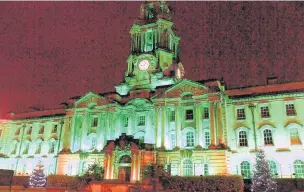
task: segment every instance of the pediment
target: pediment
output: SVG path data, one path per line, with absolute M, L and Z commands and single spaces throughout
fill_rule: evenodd
M 205 94 L 213 92 L 210 88 L 200 83 L 185 79 L 184 79 L 178 83 L 167 89 L 161 93 L 157 95 L 156 95 L 151 99 L 170 98 L 177 98 L 186 99 L 193 96 L 201 96 Z
M 80 108 L 91 108 L 95 106 L 99 106 L 106 105 L 112 103 L 111 101 L 106 98 L 92 92 L 90 92 L 88 93 L 75 102 L 75 107 Z

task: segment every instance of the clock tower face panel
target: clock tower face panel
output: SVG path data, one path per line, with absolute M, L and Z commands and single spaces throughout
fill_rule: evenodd
M 146 54 L 140 54 L 142 55 L 135 56 L 133 59 L 134 71 L 135 73 L 140 72 L 145 72 L 143 71 L 151 72 L 155 71 L 156 67 L 157 69 L 157 64 L 158 60 L 157 59 L 154 55 Z
M 144 59 L 140 61 L 139 60 L 138 66 L 139 70 L 144 71 L 148 70 L 148 69 L 150 65 L 150 64 L 149 60 L 145 59 Z

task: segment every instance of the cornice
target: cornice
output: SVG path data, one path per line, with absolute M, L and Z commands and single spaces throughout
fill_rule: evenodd
M 229 99 L 231 103 L 240 102 L 251 102 L 257 100 L 279 100 L 284 98 L 285 97 L 303 97 L 303 98 L 300 99 L 304 99 L 304 94 L 304 92 L 299 92 L 295 93 L 287 93 L 272 95 L 266 95 L 254 96 L 250 96 L 242 98 L 230 98 L 229 96 Z

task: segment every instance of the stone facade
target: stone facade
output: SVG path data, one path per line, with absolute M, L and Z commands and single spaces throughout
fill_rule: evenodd
M 260 86 L 227 90 L 223 82 L 214 80 L 195 82 L 184 78 L 184 68 L 178 56 L 179 37 L 174 34 L 169 8 L 165 2 L 148 2 L 143 4 L 140 10 L 140 17 L 131 28 L 131 49 L 127 61 L 126 77 L 122 83 L 116 86 L 116 92 L 99 94 L 90 92 L 83 96 L 71 98 L 59 109 L 40 110 L 19 114 L 9 113 L 6 119 L 0 120 L 0 169 L 13 169 L 17 175 L 26 175 L 31 173 L 34 166 L 40 159 L 45 165 L 47 174 L 81 175 L 90 164 L 97 163 L 105 167 L 105 179 L 119 179 L 135 182 L 141 181 L 144 167 L 153 162 L 163 164 L 172 175 L 190 176 L 188 175 L 240 174 L 247 178 L 251 176 L 255 150 L 265 149 L 273 174 L 279 177 L 304 177 L 304 130 L 303 126 L 304 114 L 304 82 L 279 84 L 271 82 L 264 86 Z

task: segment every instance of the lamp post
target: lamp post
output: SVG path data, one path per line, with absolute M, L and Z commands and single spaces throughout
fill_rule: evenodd
M 252 123 L 254 135 L 254 139 L 255 149 L 256 152 L 258 150 L 257 145 L 257 140 L 256 133 L 255 124 L 254 109 L 257 107 L 255 105 L 251 103 L 250 105 L 249 103 L 249 107 L 251 111 L 252 119 Z
M 59 153 L 61 141 L 61 137 L 63 128 L 64 121 L 62 119 L 60 122 L 61 127 L 60 125 L 60 130 L 58 142 L 57 149 L 57 155 L 55 157 L 55 169 L 54 173 L 56 174 L 57 170 Z
M 24 134 L 26 125 L 24 124 L 20 130 L 22 133 L 20 143 L 18 154 L 16 163 L 15 172 L 17 172 L 18 165 L 21 153 L 21 150 L 23 139 Z

